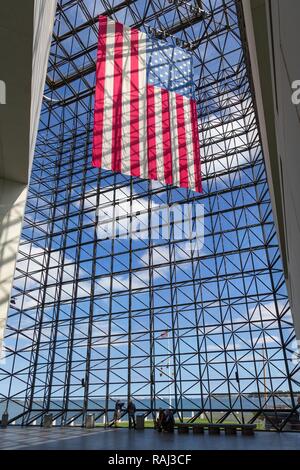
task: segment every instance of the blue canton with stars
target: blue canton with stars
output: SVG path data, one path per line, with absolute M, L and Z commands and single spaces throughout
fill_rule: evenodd
M 192 58 L 192 54 L 180 48 L 167 43 L 168 42 L 147 38 L 147 83 L 176 93 L 187 97 L 191 99 L 194 98 L 193 67 Z

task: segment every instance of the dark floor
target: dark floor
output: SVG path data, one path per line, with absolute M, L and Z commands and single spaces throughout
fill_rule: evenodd
M 150 429 L 139 431 L 124 429 L 94 429 L 88 430 L 80 428 L 57 428 L 47 429 L 30 427 L 24 428 L 11 426 L 5 429 L 0 429 L 0 449 L 7 450 L 20 449 L 51 449 L 72 450 L 76 449 L 91 450 L 203 450 L 300 450 L 300 433 L 256 432 L 254 436 L 227 436 L 223 434 L 214 436 L 206 434 L 202 435 L 195 435 L 191 434 L 185 435 L 159 433 Z

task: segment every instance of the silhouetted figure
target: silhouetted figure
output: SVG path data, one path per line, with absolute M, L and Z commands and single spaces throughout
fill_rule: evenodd
M 135 415 L 136 411 L 136 407 L 133 401 L 131 400 L 129 400 L 127 408 L 129 423 L 129 428 L 130 430 L 133 426 L 134 430 L 136 427 Z
M 163 409 L 161 408 L 160 407 L 158 417 L 156 421 L 156 428 L 158 432 L 160 432 L 162 431 L 165 419 L 165 413 Z
M 169 409 L 164 412 L 165 416 L 162 428 L 166 432 L 173 432 L 175 423 L 173 412 L 171 409 Z
M 300 394 L 297 399 L 297 411 L 299 422 L 300 420 Z
M 116 401 L 114 415 L 114 420 L 115 426 L 117 426 L 117 422 L 120 420 L 122 408 L 123 408 L 124 403 L 122 403 L 119 399 Z

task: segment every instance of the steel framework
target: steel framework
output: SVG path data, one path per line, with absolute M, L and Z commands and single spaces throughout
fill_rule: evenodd
M 5 357 L 2 361 L 0 407 L 8 410 L 10 422 L 18 424 L 39 424 L 45 413 L 52 412 L 57 425 L 81 424 L 87 412 L 94 412 L 98 421 L 110 423 L 116 399 L 134 399 L 138 410 L 151 418 L 159 407 L 173 406 L 179 418 L 255 422 L 267 412 L 292 411 L 296 404 L 295 395 L 299 389 L 299 366 L 292 361 L 294 334 L 273 218 L 257 121 L 240 2 L 233 0 L 178 1 L 154 0 L 60 0 L 58 4 L 36 150 L 8 320 L 5 344 Z M 194 70 L 202 153 L 203 195 L 91 168 L 91 139 L 97 39 L 97 18 L 100 13 L 190 49 L 194 56 Z M 148 214 L 152 204 L 202 202 L 205 207 L 205 244 L 200 253 L 191 251 L 186 240 L 99 240 L 95 215 L 95 208 L 125 204 L 127 212 L 142 211 Z

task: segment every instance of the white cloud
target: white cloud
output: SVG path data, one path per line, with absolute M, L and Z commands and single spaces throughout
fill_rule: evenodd
M 35 331 L 34 328 L 29 327 L 19 334 L 15 333 L 6 338 L 5 344 L 8 349 L 15 350 L 24 350 L 24 348 L 31 349 Z M 92 345 L 93 349 L 97 349 L 106 348 L 108 343 L 109 326 L 107 321 L 94 320 L 92 324 Z M 73 338 L 77 347 L 86 345 L 89 325 L 88 326 L 88 321 L 77 321 L 75 325 Z M 121 346 L 128 344 L 127 336 L 124 331 L 112 328 L 111 333 L 111 344 Z M 65 340 L 69 338 L 70 326 L 66 322 L 58 325 L 57 336 L 57 340 Z M 40 340 L 46 342 L 49 340 L 51 333 L 51 327 L 44 325 L 40 330 L 41 335 Z M 15 346 L 15 341 L 18 337 L 18 344 Z M 27 326 L 23 324 L 23 328 Z
M 247 101 L 240 102 L 236 96 L 231 93 L 222 95 L 222 104 L 231 104 L 226 113 L 226 117 L 222 116 L 222 119 L 214 114 L 210 114 L 209 119 L 209 126 L 204 126 L 204 129 L 209 128 L 203 131 L 200 137 L 205 144 L 204 150 L 206 162 L 203 166 L 203 172 L 208 175 L 216 173 L 222 173 L 234 167 L 238 167 L 250 162 L 253 158 L 253 154 L 247 151 L 248 144 L 248 140 L 251 136 L 253 130 L 249 130 L 247 135 L 242 131 L 245 126 L 249 125 L 252 116 L 245 116 L 245 110 L 248 106 Z M 233 155 L 226 157 L 225 154 L 233 151 Z M 229 178 L 229 174 L 221 177 L 224 178 Z M 230 115 L 230 120 L 227 119 Z
M 249 311 L 249 317 L 251 321 L 257 321 L 276 320 L 277 318 L 277 313 L 276 306 L 275 302 L 270 302 L 263 304 L 259 304 L 255 307 L 251 308 Z M 280 301 L 278 301 L 278 308 L 280 313 L 282 312 L 286 304 L 286 302 Z M 289 312 L 288 313 L 287 311 L 286 316 L 288 316 Z
M 279 336 L 275 335 L 266 334 L 264 338 L 264 336 L 257 337 L 253 337 L 253 341 L 255 345 L 259 345 L 261 344 L 263 345 L 268 344 L 281 343 Z
M 44 283 L 43 268 L 44 272 L 48 262 L 48 254 L 46 250 L 33 244 L 21 244 L 25 240 L 21 240 L 20 249 L 17 262 L 17 269 L 16 274 L 17 278 L 14 282 L 14 288 L 21 290 L 25 288 L 26 281 L 26 290 L 33 289 L 24 296 L 23 304 L 21 304 L 22 300 L 21 295 L 16 298 L 16 308 L 28 309 L 37 306 L 43 294 L 41 287 Z M 59 277 L 62 276 L 62 282 L 70 281 L 74 280 L 74 260 L 66 255 L 64 261 L 63 271 L 61 274 L 61 251 L 50 252 L 49 264 L 49 268 L 47 280 L 47 284 L 54 284 Z M 73 282 L 67 284 L 63 284 L 61 291 L 61 300 L 66 300 L 71 298 L 73 291 Z M 79 297 L 90 293 L 90 282 L 80 282 L 78 289 Z M 49 286 L 46 290 L 46 302 L 57 298 L 57 290 L 55 286 Z M 79 277 L 85 277 L 89 274 L 79 267 Z M 25 275 L 20 277 L 20 270 L 30 275 L 30 277 Z M 31 256 L 26 259 L 21 259 L 25 256 Z

